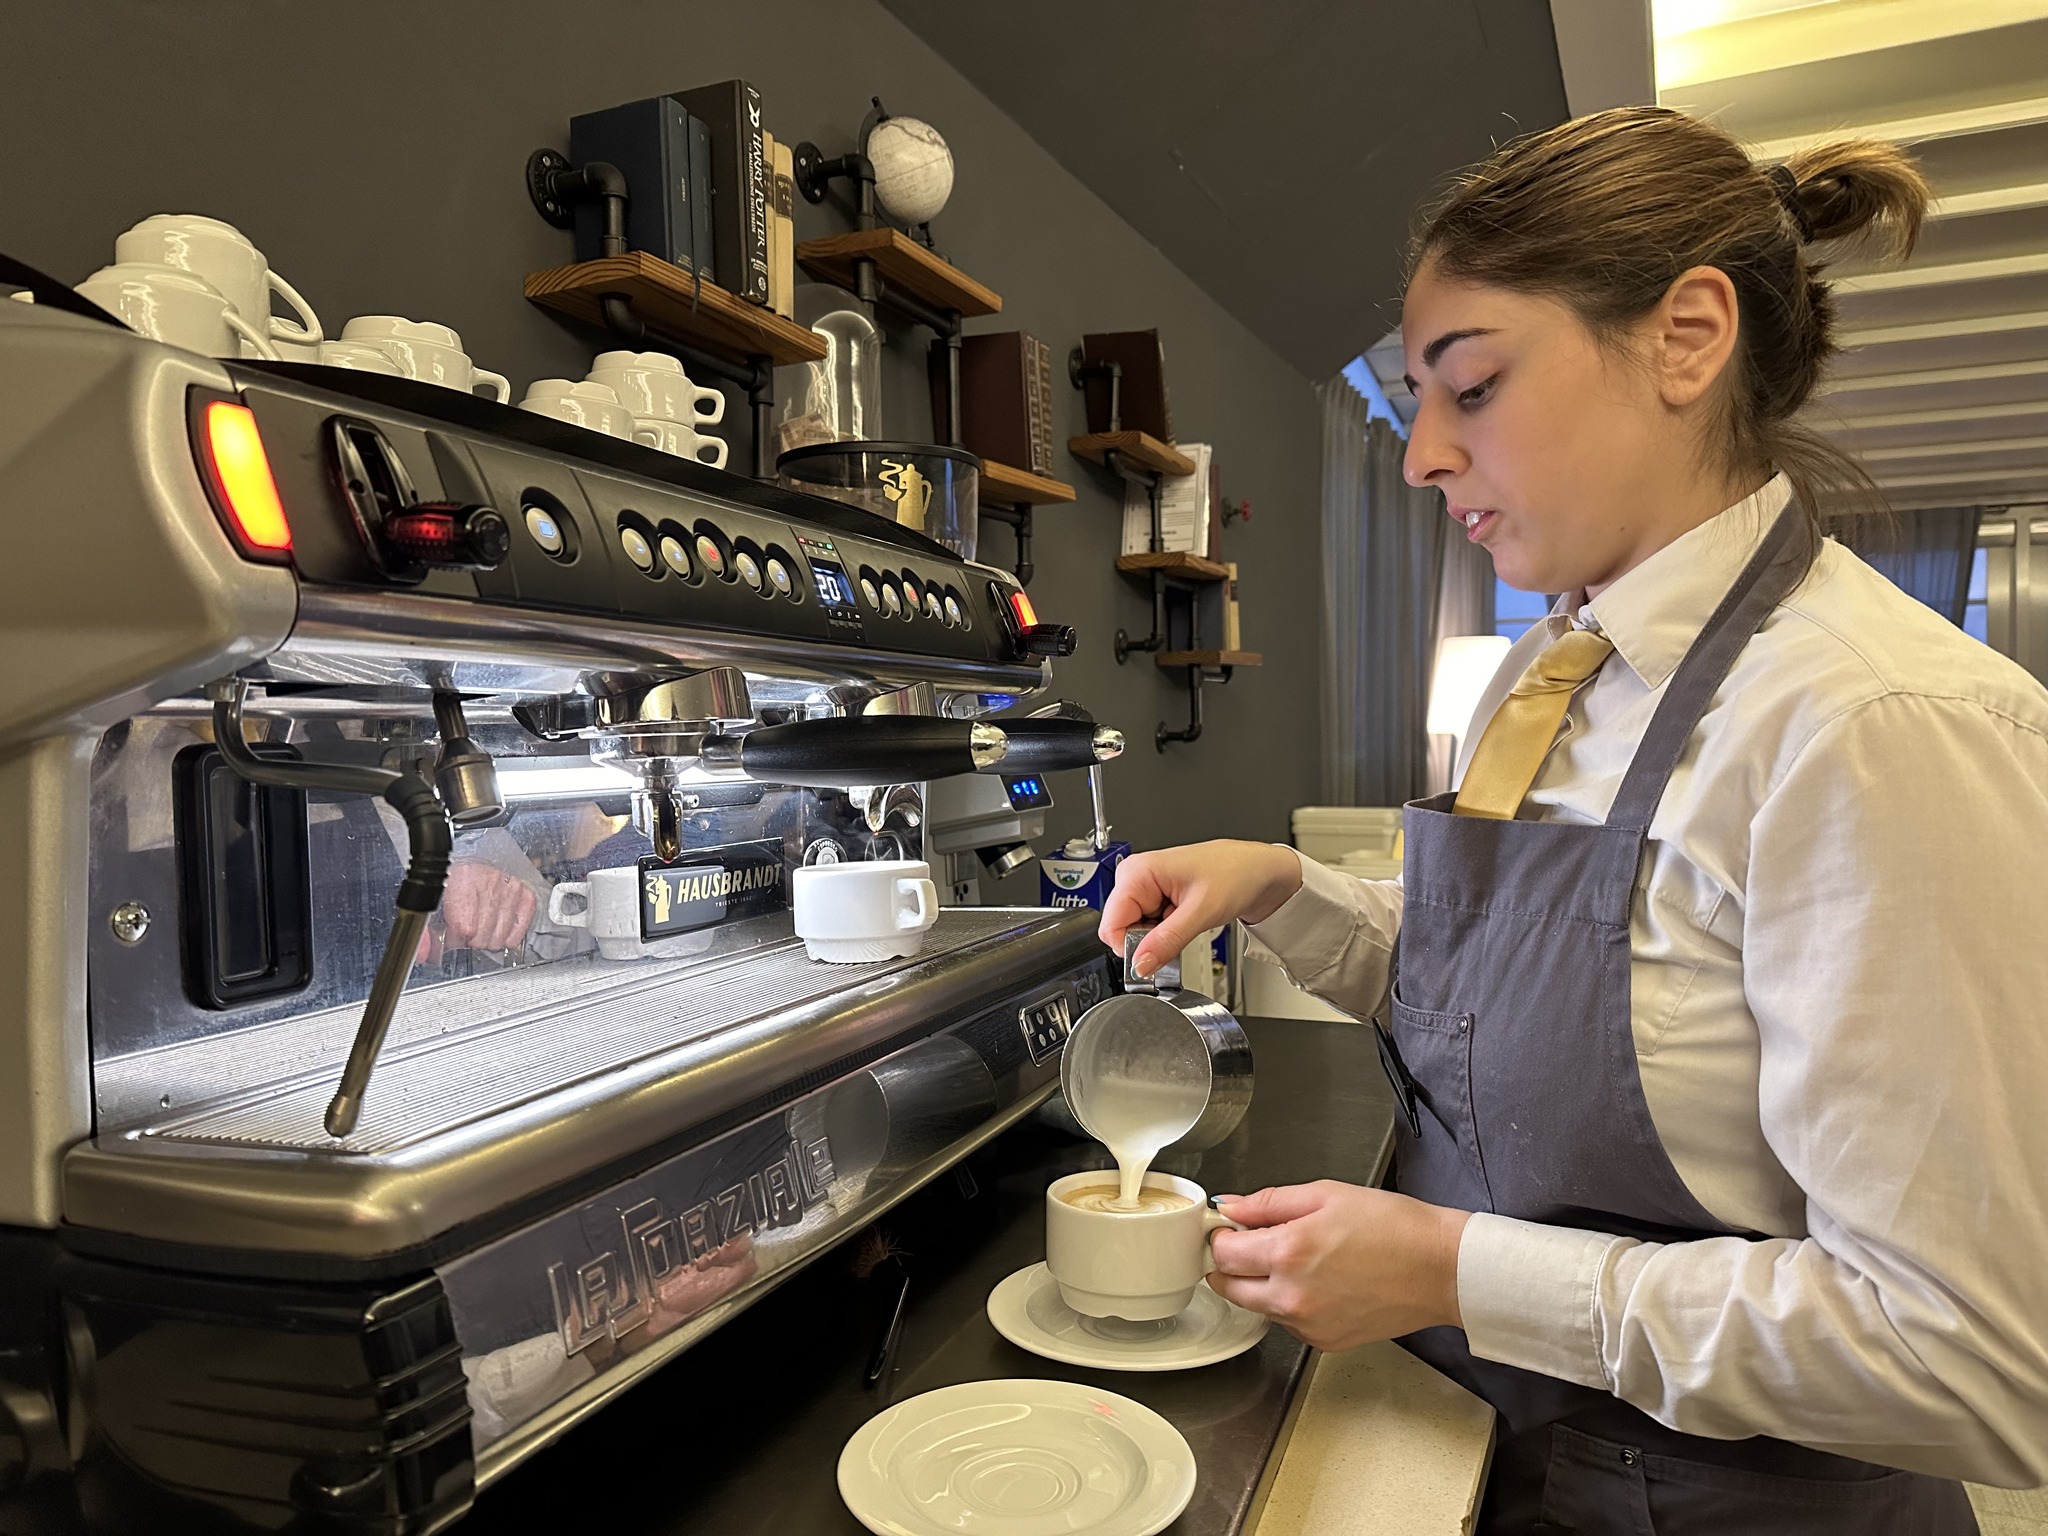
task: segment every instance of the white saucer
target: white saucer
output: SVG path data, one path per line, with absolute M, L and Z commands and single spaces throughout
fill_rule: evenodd
M 1144 1372 L 1188 1369 L 1224 1361 L 1252 1348 L 1269 1327 L 1267 1318 L 1226 1301 L 1205 1283 L 1197 1287 L 1192 1302 L 1165 1326 L 1085 1319 L 1067 1306 L 1045 1264 L 1041 1263 L 1010 1275 L 991 1292 L 986 1307 L 991 1322 L 1006 1339 L 1035 1354 L 1067 1364 L 1094 1368 Z
M 1153 1536 L 1176 1518 L 1192 1498 L 1196 1482 L 1195 1458 L 1182 1435 L 1158 1413 L 1126 1398 L 1070 1382 L 1047 1380 L 991 1380 L 946 1387 L 902 1402 L 869 1420 L 847 1443 L 838 1462 L 838 1486 L 848 1508 L 868 1530 L 887 1536 Z

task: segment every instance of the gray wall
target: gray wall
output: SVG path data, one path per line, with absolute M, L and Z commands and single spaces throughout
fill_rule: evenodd
M 1004 295 L 1005 313 L 972 329 L 1028 328 L 1063 355 L 1085 330 L 1157 327 L 1165 339 L 1178 435 L 1215 442 L 1226 495 L 1255 502 L 1254 522 L 1233 528 L 1228 553 L 1241 563 L 1246 640 L 1268 663 L 1209 693 L 1209 728 L 1200 743 L 1153 752 L 1155 722 L 1184 722 L 1185 688 L 1140 657 L 1118 668 L 1109 641 L 1119 622 L 1141 632 L 1149 620 L 1144 594 L 1113 570 L 1120 516 L 1116 489 L 1061 450 L 1059 474 L 1079 487 L 1078 502 L 1039 515 L 1033 593 L 1042 614 L 1080 627 L 1080 653 L 1057 667 L 1059 690 L 1131 733 L 1134 747 L 1110 772 L 1112 819 L 1141 847 L 1220 835 L 1284 839 L 1288 808 L 1315 795 L 1318 429 L 1311 384 L 1224 312 L 874 0 L 784 0 L 772 6 L 653 0 L 419 0 L 307 4 L 284 0 L 210 0 L 204 7 L 149 0 L 78 0 L 19 10 L 0 69 L 0 135 L 17 179 L 0 249 L 73 283 L 110 258 L 114 235 L 152 211 L 202 211 L 241 226 L 335 329 L 354 313 L 393 312 L 454 325 L 478 360 L 515 380 L 582 372 L 598 343 L 520 298 L 522 274 L 570 260 L 570 240 L 532 212 L 521 176 L 530 149 L 565 143 L 571 113 L 738 74 L 756 82 L 777 137 L 816 140 L 828 155 L 848 149 L 871 95 L 940 127 L 957 156 L 957 189 L 935 232 L 950 258 Z M 927 333 L 909 330 L 894 349 L 884 394 L 892 434 L 921 437 L 931 430 L 921 362 Z M 1063 774 L 1051 830 L 1065 836 L 1086 826 L 1085 779 Z M 798 202 L 799 239 L 848 227 L 839 212 Z M 1058 441 L 1079 430 L 1079 397 L 1056 379 Z M 1007 561 L 1010 531 L 988 522 L 984 548 Z

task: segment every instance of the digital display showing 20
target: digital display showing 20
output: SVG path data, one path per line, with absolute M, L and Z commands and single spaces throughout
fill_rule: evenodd
M 834 563 L 813 558 L 809 561 L 819 598 L 829 607 L 850 610 L 857 608 L 852 586 L 843 567 Z

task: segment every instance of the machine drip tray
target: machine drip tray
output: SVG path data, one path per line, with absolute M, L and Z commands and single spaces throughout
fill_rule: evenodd
M 848 965 L 815 964 L 794 937 L 715 957 L 617 966 L 581 960 L 424 989 L 403 998 L 352 1136 L 335 1141 L 321 1123 L 357 1020 L 352 1007 L 101 1062 L 96 1082 L 102 1130 L 65 1159 L 65 1218 L 78 1226 L 190 1244 L 366 1257 L 412 1246 L 555 1184 L 586 1174 L 854 1069 L 880 1051 L 1100 962 L 1092 915 L 1032 908 L 947 908 L 917 958 Z

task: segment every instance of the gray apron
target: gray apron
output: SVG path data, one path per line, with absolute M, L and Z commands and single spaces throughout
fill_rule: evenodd
M 1657 1242 L 1732 1234 L 1689 1193 L 1659 1139 L 1641 1086 L 1631 1022 L 1630 911 L 1652 816 L 1693 731 L 1742 647 L 1804 576 L 1813 555 L 1803 512 L 1795 502 L 1779 519 L 1674 673 L 1602 826 L 1453 816 L 1451 794 L 1411 803 L 1405 810 L 1405 903 L 1392 1003 L 1392 1034 L 1379 1037 L 1397 1098 L 1396 1188 L 1431 1203 Z M 1494 1406 L 1503 1421 L 1478 1530 L 1485 1536 L 1554 1530 L 1613 1536 L 1962 1536 L 1978 1529 L 1960 1484 L 1827 1454 L 1774 1439 L 1713 1440 L 1673 1431 L 1607 1393 L 1471 1356 L 1461 1330 L 1435 1327 L 1399 1342 Z

